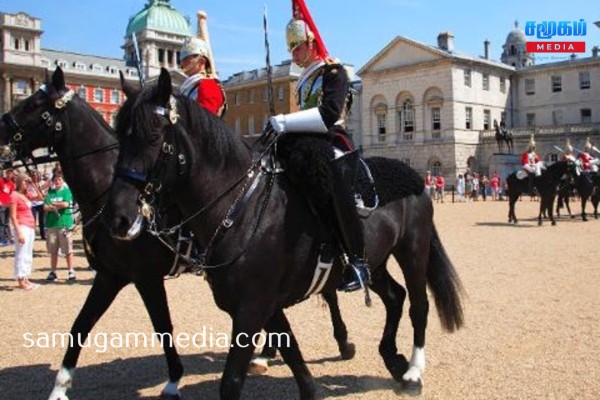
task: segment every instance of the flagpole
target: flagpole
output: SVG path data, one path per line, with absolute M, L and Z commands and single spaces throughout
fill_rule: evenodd
M 270 116 L 274 116 L 276 112 L 275 110 L 274 95 L 273 85 L 272 78 L 272 70 L 270 60 L 270 50 L 268 36 L 267 10 L 266 3 L 264 7 L 263 20 L 264 38 L 266 54 L 266 61 L 267 83 L 267 89 L 270 112 Z

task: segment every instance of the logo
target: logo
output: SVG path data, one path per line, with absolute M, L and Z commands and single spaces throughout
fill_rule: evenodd
M 541 41 L 527 41 L 526 46 L 527 53 L 537 53 L 541 52 L 548 53 L 585 53 L 585 41 L 557 41 L 555 37 L 582 37 L 587 35 L 587 24 L 583 18 L 578 21 L 543 21 L 538 23 L 535 21 L 527 21 L 525 25 L 525 35 L 534 38 L 546 40 Z

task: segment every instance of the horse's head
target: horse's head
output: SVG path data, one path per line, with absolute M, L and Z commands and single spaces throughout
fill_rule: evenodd
M 36 92 L 18 104 L 2 116 L 0 123 L 0 158 L 4 161 L 11 161 L 16 157 L 28 157 L 34 149 L 55 145 L 64 127 L 59 116 L 75 96 L 74 92 L 66 87 L 63 73 L 59 66 L 55 71 L 51 79 L 47 76 L 45 84 Z
M 161 189 L 175 185 L 181 175 L 181 168 L 188 162 L 180 149 L 185 133 L 179 122 L 179 102 L 172 92 L 171 78 L 168 72 L 163 68 L 156 86 L 146 88 L 138 94 L 128 94 L 128 100 L 117 116 L 117 131 L 121 147 L 116 173 L 106 211 L 106 218 L 113 236 L 125 240 L 133 239 L 139 235 L 144 218 L 151 221 L 153 217 L 154 203 Z

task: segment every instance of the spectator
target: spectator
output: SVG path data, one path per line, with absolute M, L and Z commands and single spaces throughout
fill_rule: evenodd
M 457 198 L 457 202 L 462 202 L 464 201 L 465 187 L 465 180 L 462 174 L 459 174 L 457 180 L 456 186 Z
M 486 201 L 487 197 L 487 192 L 489 185 L 489 180 L 487 176 L 485 175 L 483 175 L 480 181 L 480 187 L 483 200 L 484 201 Z
M 31 179 L 24 174 L 19 174 L 16 178 L 16 188 L 10 195 L 10 220 L 12 225 L 15 248 L 14 269 L 15 278 L 18 283 L 18 287 L 24 290 L 32 290 L 39 286 L 29 281 L 33 263 L 33 246 L 35 238 L 35 221 L 31 207 L 31 202 L 27 196 L 27 192 Z
M 14 173 L 12 169 L 6 169 L 4 172 L 4 177 L 0 178 L 0 246 L 4 246 L 8 245 L 12 242 L 11 235 L 9 228 L 9 209 L 11 201 L 10 198 L 10 194 L 15 190 Z
M 58 280 L 57 269 L 59 249 L 65 255 L 68 270 L 67 281 L 74 281 L 76 278 L 74 270 L 72 232 L 74 224 L 71 206 L 72 206 L 72 195 L 70 190 L 64 183 L 62 173 L 57 170 L 52 179 L 52 186 L 49 190 L 44 202 L 44 210 L 47 212 L 46 217 L 46 238 L 47 248 L 51 258 L 51 270 L 46 279 L 50 281 Z
M 44 200 L 45 196 L 47 193 L 47 181 L 45 181 L 39 171 L 34 171 L 33 175 L 28 187 L 28 197 L 32 203 L 32 211 L 34 216 L 37 220 L 40 236 L 42 240 L 45 240 L 45 223 Z
M 437 176 L 436 180 L 435 185 L 437 201 L 443 203 L 444 201 L 444 196 L 445 180 L 442 174 L 441 173 Z
M 479 185 L 479 177 L 477 173 L 473 173 L 472 182 L 472 189 L 471 196 L 473 201 L 478 201 Z
M 490 184 L 492 199 L 493 201 L 497 201 L 499 200 L 500 190 L 500 180 L 498 176 L 497 172 L 494 172 L 492 177 L 490 180 Z
M 425 189 L 427 193 L 431 198 L 432 196 L 431 187 L 433 182 L 433 178 L 430 171 L 427 171 L 425 179 Z

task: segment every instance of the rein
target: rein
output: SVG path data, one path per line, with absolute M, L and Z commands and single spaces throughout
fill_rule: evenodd
M 135 170 L 123 168 L 118 169 L 117 176 L 133 181 L 139 185 L 146 185 L 139 197 L 140 205 L 138 218 L 145 218 L 149 224 L 146 230 L 158 239 L 177 256 L 182 258 L 192 266 L 192 270 L 199 271 L 207 269 L 214 269 L 230 265 L 236 261 L 244 254 L 257 231 L 268 204 L 274 183 L 274 176 L 278 171 L 271 173 L 262 164 L 263 158 L 269 153 L 276 142 L 277 137 L 265 148 L 258 158 L 254 160 L 244 174 L 237 179 L 215 198 L 178 224 L 169 228 L 158 230 L 156 222 L 153 203 L 155 199 L 154 192 L 159 193 L 163 185 L 159 178 L 168 158 L 175 153 L 174 146 L 168 143 L 167 137 L 162 145 L 161 157 L 157 162 L 157 167 L 148 175 Z M 177 232 L 187 223 L 209 210 L 230 193 L 244 181 L 246 181 L 236 196 L 225 216 L 216 228 L 202 254 L 198 260 L 182 254 L 165 240 L 165 237 L 173 235 Z M 257 189 L 261 180 L 266 174 L 271 178 L 267 182 L 267 193 L 261 207 L 257 221 L 250 237 L 240 251 L 229 261 L 215 265 L 206 265 L 212 251 L 222 237 L 234 224 Z M 179 127 L 177 124 L 179 117 L 176 100 L 172 95 L 169 100 L 169 108 L 157 107 L 154 113 L 167 117 L 172 125 Z M 183 128 L 179 128 L 174 132 L 184 132 Z M 178 159 L 181 164 L 182 158 L 180 153 Z M 145 201 L 150 198 L 150 202 Z

